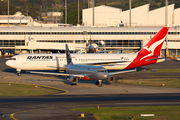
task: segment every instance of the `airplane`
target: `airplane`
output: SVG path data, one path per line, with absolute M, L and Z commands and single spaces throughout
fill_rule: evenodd
M 164 27 L 138 52 L 136 53 L 128 53 L 130 54 L 124 53 L 103 54 L 92 53 L 86 54 L 71 54 L 73 63 L 75 64 L 90 65 L 99 65 L 103 66 L 106 70 L 123 70 L 132 69 L 138 67 L 156 63 L 162 62 L 166 59 L 159 57 L 159 56 L 161 49 L 165 39 L 167 33 L 169 29 L 169 27 Z M 22 55 L 18 55 L 11 57 L 7 62 L 6 60 L 6 65 L 16 69 L 16 70 L 19 76 L 21 71 L 22 70 L 56 70 L 58 71 L 62 69 L 66 64 L 66 58 L 65 54 L 20 54 Z
M 97 80 L 96 83 L 99 87 L 102 87 L 102 80 L 107 82 L 108 83 L 113 83 L 115 82 L 115 78 L 112 76 L 111 75 L 119 74 L 122 73 L 136 71 L 134 70 L 120 71 L 118 72 L 108 73 L 106 69 L 104 67 L 100 66 L 84 65 L 73 64 L 69 49 L 67 43 L 66 46 L 66 57 L 67 65 L 65 65 L 66 73 L 56 73 L 46 72 L 42 72 L 30 71 L 30 73 L 41 74 L 55 75 L 64 76 L 68 77 L 67 80 L 71 85 L 77 85 L 78 79 L 85 80 Z

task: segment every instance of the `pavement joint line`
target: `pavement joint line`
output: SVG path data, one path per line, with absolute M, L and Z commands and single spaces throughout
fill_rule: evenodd
M 15 118 L 14 115 L 17 114 L 25 112 L 34 111 L 39 110 L 52 109 L 56 107 L 48 107 L 50 108 L 45 108 L 33 109 L 20 111 L 12 113 L 10 116 L 13 120 L 19 120 Z
M 77 105 L 71 106 L 73 105 L 69 106 L 64 106 L 64 108 L 71 108 L 84 107 L 89 107 L 94 106 L 95 108 L 98 104 L 99 106 L 102 105 L 115 105 L 115 103 L 111 103 L 103 104 L 93 103 L 95 104 L 91 104 L 81 105 Z

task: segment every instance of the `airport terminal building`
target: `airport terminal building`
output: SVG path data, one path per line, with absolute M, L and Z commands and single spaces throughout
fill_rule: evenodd
M 106 49 L 124 49 L 123 52 L 136 52 L 142 48 L 162 27 L 130 27 L 132 28 L 126 27 L 0 27 L 0 49 L 2 52 L 6 50 L 15 50 L 16 54 L 20 52 L 29 50 L 40 51 L 49 51 L 60 52 L 65 49 L 65 44 L 69 45 L 70 50 L 76 50 L 81 49 L 86 47 L 86 43 L 94 43 L 101 47 L 106 47 Z M 180 56 L 180 27 L 170 27 L 168 33 L 167 40 L 168 38 L 168 43 L 169 55 L 174 58 Z M 162 57 L 165 55 L 166 43 L 164 43 L 161 53 Z
M 82 50 L 86 48 L 88 44 L 93 43 L 100 47 L 111 50 L 117 49 L 121 49 L 119 52 L 127 53 L 136 52 L 142 48 L 165 24 L 165 6 L 151 11 L 149 9 L 150 4 L 146 4 L 132 9 L 132 15 L 131 17 L 133 26 L 129 27 L 129 10 L 123 12 L 122 9 L 111 7 L 103 5 L 101 6 L 95 7 L 94 22 L 94 26 L 92 26 L 92 8 L 84 9 L 83 12 L 83 26 L 77 26 L 69 27 L 71 26 L 62 27 L 58 26 L 54 27 L 53 24 L 46 24 L 37 26 L 33 26 L 35 23 L 30 19 L 26 19 L 30 22 L 24 26 L 22 24 L 26 17 L 19 15 L 21 19 L 18 20 L 14 19 L 19 17 L 12 14 L 10 22 L 14 22 L 20 26 L 0 26 L 0 54 L 13 51 L 17 54 L 25 53 L 30 51 L 42 53 L 43 52 L 64 52 L 65 48 L 65 44 L 69 45 L 70 50 Z M 174 4 L 170 4 L 172 5 L 168 5 L 168 17 L 167 24 L 170 28 L 169 29 L 167 38 L 168 44 L 164 43 L 163 48 L 162 46 L 161 56 L 165 56 L 165 52 L 166 46 L 168 49 L 169 56 L 175 58 L 180 56 L 180 8 L 174 9 Z M 0 20 L 0 22 L 4 24 L 1 25 L 5 25 L 4 20 Z

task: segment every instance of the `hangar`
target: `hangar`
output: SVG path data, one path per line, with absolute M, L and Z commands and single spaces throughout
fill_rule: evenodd
M 94 26 L 101 26 L 112 27 L 122 26 L 129 27 L 129 10 L 123 11 L 122 10 L 122 9 L 101 5 L 102 6 L 94 7 Z M 146 4 L 146 5 L 141 6 L 131 9 L 131 25 L 132 27 L 143 26 L 145 27 L 150 26 L 165 26 L 165 7 L 163 7 L 153 10 L 149 11 L 150 4 Z M 174 9 L 174 4 L 170 4 L 172 5 L 168 5 L 168 26 L 179 26 L 180 24 L 180 18 L 179 14 L 180 14 L 180 8 Z M 84 26 L 92 26 L 92 8 L 86 8 L 88 9 L 83 9 L 83 17 L 82 19 Z

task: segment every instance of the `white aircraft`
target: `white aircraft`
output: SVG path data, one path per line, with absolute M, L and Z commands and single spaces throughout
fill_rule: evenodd
M 109 73 L 107 71 L 104 67 L 100 66 L 84 65 L 73 64 L 72 60 L 68 47 L 67 43 L 66 46 L 66 57 L 67 65 L 65 65 L 64 69 L 66 69 L 66 73 L 56 73 L 46 72 L 42 72 L 30 71 L 30 73 L 41 74 L 55 75 L 64 76 L 68 77 L 67 80 L 71 85 L 77 85 L 78 79 L 85 80 L 97 80 L 96 83 L 99 87 L 102 87 L 102 81 L 106 81 L 108 83 L 113 83 L 115 82 L 115 78 L 112 76 L 110 75 L 120 74 L 122 73 L 135 71 L 135 69 L 133 70 L 121 71 L 117 72 Z
M 142 66 L 156 63 L 161 62 L 165 60 L 164 58 L 160 58 L 158 57 L 159 55 L 167 33 L 169 28 L 168 27 L 164 27 L 143 47 L 139 52 L 132 54 L 116 54 L 87 54 L 72 54 L 72 60 L 74 64 L 98 65 L 102 66 L 108 70 L 125 70 L 134 68 Z M 16 69 L 19 76 L 21 70 L 59 70 L 65 66 L 66 64 L 66 55 L 64 54 L 20 54 L 22 55 L 17 55 L 10 58 L 5 64 L 9 66 Z

